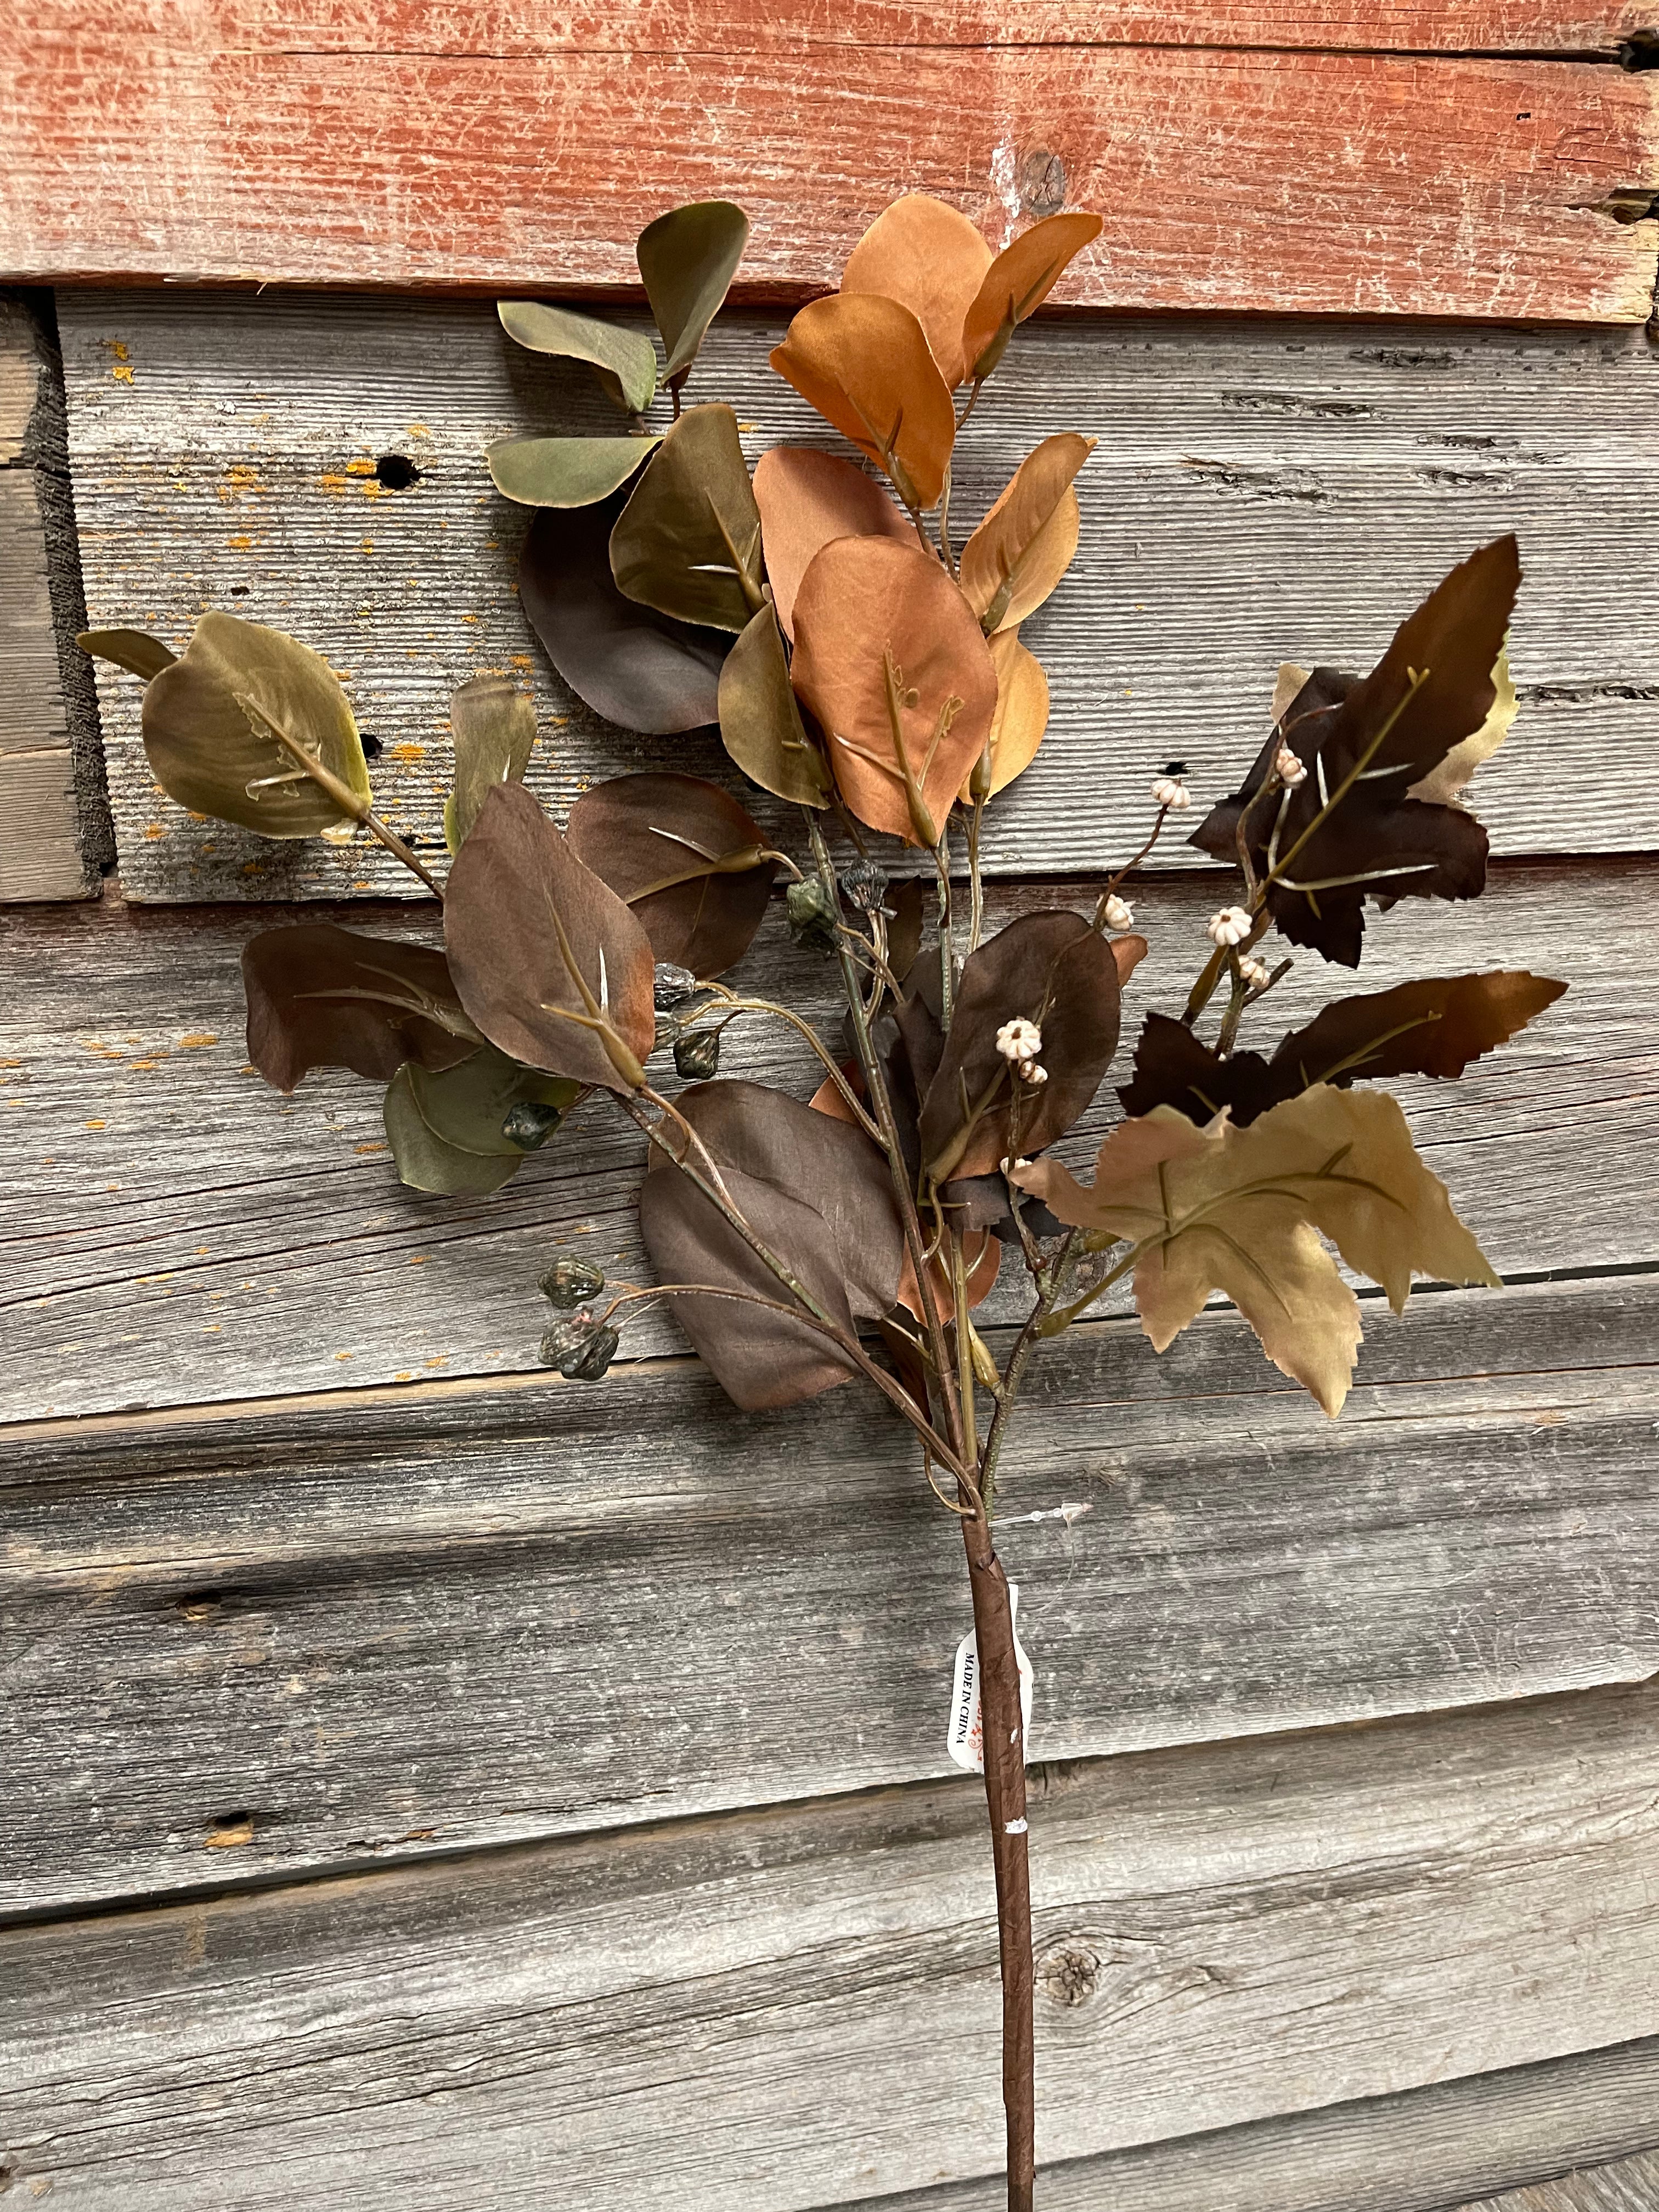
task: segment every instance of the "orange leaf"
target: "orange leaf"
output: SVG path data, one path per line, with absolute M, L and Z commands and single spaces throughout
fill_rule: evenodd
M 953 580 L 921 544 L 872 538 L 836 539 L 814 556 L 795 601 L 796 641 L 792 675 L 795 688 L 826 732 L 832 773 L 848 807 L 868 826 L 929 848 L 937 843 L 952 805 L 990 732 L 998 694 L 995 665 L 971 610 Z
M 840 537 L 884 536 L 915 544 L 915 530 L 880 484 L 856 465 L 840 457 L 805 447 L 785 446 L 769 449 L 757 462 L 753 478 L 753 494 L 761 514 L 765 566 L 781 626 L 793 643 L 794 599 L 806 567 L 822 546 Z
M 994 635 L 988 642 L 998 678 L 998 697 L 988 742 L 988 769 L 982 794 L 988 798 L 1001 791 L 1031 763 L 1045 732 L 1049 712 L 1049 690 L 1045 673 L 1034 655 L 1019 641 L 1017 631 L 1009 629 Z M 963 794 L 965 802 L 974 794 L 969 787 Z
M 1098 441 L 1074 433 L 1063 433 L 1043 441 L 1026 459 L 964 546 L 959 568 L 963 590 L 988 631 L 1006 630 L 1016 626 L 1049 596 L 1066 573 L 1077 548 L 1080 517 L 1072 483 Z
M 939 500 L 955 438 L 955 406 L 916 315 L 895 301 L 876 295 L 842 294 L 812 301 L 795 316 L 783 341 L 770 355 L 771 365 L 830 422 L 887 471 L 908 504 L 926 510 Z
M 896 200 L 878 217 L 853 251 L 842 272 L 842 294 L 878 295 L 896 301 L 916 315 L 947 386 L 959 386 L 967 374 L 963 340 L 963 322 L 993 260 L 992 248 L 969 220 L 957 210 L 926 194 L 911 194 Z
M 1043 301 L 1075 254 L 1100 234 L 1103 221 L 1097 214 L 1060 213 L 1038 222 L 1005 248 L 994 261 L 965 319 L 962 341 L 969 371 L 978 382 L 994 371 L 1015 327 L 1029 317 Z

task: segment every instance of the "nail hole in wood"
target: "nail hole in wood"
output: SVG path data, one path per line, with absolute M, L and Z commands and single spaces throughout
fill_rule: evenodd
M 380 483 L 387 489 L 398 490 L 409 488 L 419 480 L 421 471 L 407 456 L 397 453 L 387 453 L 376 461 L 374 474 Z

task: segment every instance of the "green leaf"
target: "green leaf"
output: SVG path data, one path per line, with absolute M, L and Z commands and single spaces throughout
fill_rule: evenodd
M 383 1108 L 384 1124 L 401 1180 L 409 1188 L 434 1194 L 459 1196 L 488 1194 L 501 1188 L 516 1170 L 525 1155 L 515 1151 L 511 1157 L 479 1154 L 450 1144 L 428 1122 L 414 1086 L 415 1062 L 399 1068 L 386 1092 Z
M 604 500 L 630 478 L 659 441 L 655 436 L 627 436 L 593 438 L 516 438 L 498 441 L 488 449 L 487 460 L 495 485 L 507 498 L 525 506 L 559 508 L 581 508 Z
M 80 632 L 76 641 L 89 654 L 106 660 L 148 682 L 175 660 L 177 656 L 161 641 L 140 630 L 126 627 Z
M 674 386 L 683 382 L 699 350 L 708 325 L 724 301 L 747 242 L 750 227 L 745 213 L 729 201 L 715 200 L 690 204 L 657 218 L 641 233 L 635 250 L 647 297 L 668 354 L 664 381 Z
M 304 837 L 326 832 L 352 817 L 301 770 L 258 716 L 268 717 L 367 805 L 370 793 L 366 763 L 352 713 L 337 678 L 321 657 L 285 634 L 219 612 L 202 617 L 185 654 L 152 677 L 143 705 L 143 738 L 151 768 L 167 794 L 184 806 L 275 838 Z
M 657 389 L 656 351 L 648 337 L 591 316 L 543 302 L 502 301 L 496 303 L 499 319 L 507 334 L 523 347 L 543 354 L 586 362 L 594 368 L 609 395 L 627 411 L 641 414 L 650 404 Z
M 631 494 L 611 535 L 611 560 L 616 582 L 626 596 L 681 621 L 740 632 L 763 604 L 760 520 L 732 409 L 716 402 L 689 410 L 668 431 Z
M 749 779 L 780 799 L 821 808 L 828 803 L 831 785 L 821 750 L 808 737 L 790 680 L 788 665 L 775 607 L 763 605 L 738 636 L 720 670 L 718 696 L 721 738 L 730 757 Z
M 500 782 L 522 782 L 536 734 L 534 703 L 508 679 L 495 674 L 473 678 L 453 694 L 451 717 L 455 763 L 454 788 L 446 804 L 444 816 L 445 837 L 452 853 L 458 851 L 490 788 Z

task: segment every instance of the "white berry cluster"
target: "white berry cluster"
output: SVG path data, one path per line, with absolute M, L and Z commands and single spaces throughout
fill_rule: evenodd
M 1038 1062 L 1043 1042 L 1039 1027 L 1025 1018 L 1014 1018 L 1002 1025 L 996 1033 L 995 1043 L 999 1054 L 1011 1064 L 1012 1071 L 1028 1085 L 1038 1085 L 1048 1081 L 1048 1072 Z
M 1109 928 L 1115 930 L 1127 930 L 1132 927 L 1133 920 L 1133 908 L 1129 903 L 1115 893 L 1112 893 L 1105 899 L 1103 912 L 1105 922 Z
M 1219 948 L 1231 948 L 1241 944 L 1250 933 L 1252 923 L 1250 915 L 1242 908 L 1232 906 L 1222 909 L 1212 916 L 1207 926 L 1207 933 L 1212 943 Z
M 1276 772 L 1282 784 L 1290 788 L 1296 788 L 1306 781 L 1308 771 L 1306 766 L 1292 749 L 1281 743 L 1276 753 L 1274 764 Z
M 1272 971 L 1266 964 L 1249 954 L 1241 957 L 1238 963 L 1239 974 L 1243 981 L 1252 989 L 1259 990 L 1266 988 L 1272 978 Z
M 1173 811 L 1183 811 L 1191 805 L 1191 796 L 1181 778 L 1165 774 L 1155 779 L 1151 787 L 1151 795 L 1157 806 Z

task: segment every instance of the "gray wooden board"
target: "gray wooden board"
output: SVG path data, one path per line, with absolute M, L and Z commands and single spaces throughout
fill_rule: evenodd
M 1461 2208 L 1461 2212 L 1651 2212 L 1659 2203 L 1659 2156 L 1644 2155 L 1611 2166 L 1576 2173 Z
M 719 2203 L 725 2212 L 790 2212 L 994 2172 L 1000 2151 L 994 1928 L 981 1791 L 957 1783 L 131 1912 L 0 1935 L 6 2142 L 15 2179 L 87 2212 L 352 2206 L 355 2212 L 448 2212 L 457 2201 L 611 2212 Z M 1098 1763 L 1041 1778 L 1031 1810 L 1038 1985 L 1039 2156 L 1065 2160 L 1537 2062 L 1659 2031 L 1659 1923 L 1651 1904 L 1659 1829 L 1659 1713 L 1650 1692 L 1626 1692 Z
M 533 1286 L 556 1247 L 582 1252 L 621 1278 L 643 1269 L 634 1205 L 644 1141 L 605 1101 L 593 1101 L 494 1199 L 442 1201 L 403 1189 L 385 1150 L 378 1089 L 348 1075 L 318 1074 L 284 1101 L 246 1069 L 239 944 L 282 915 L 228 908 L 197 915 L 119 908 L 0 921 L 0 966 L 16 981 L 0 1001 L 0 1413 L 18 1418 L 531 1366 L 545 1314 Z M 1498 869 L 1485 900 L 1457 907 L 1407 902 L 1375 926 L 1358 988 L 1501 963 L 1570 976 L 1572 988 L 1532 1029 L 1455 1085 L 1401 1085 L 1423 1150 L 1502 1271 L 1522 1273 L 1657 1260 L 1650 1167 L 1659 1125 L 1653 944 L 1659 936 L 1659 866 L 1611 860 Z M 1131 984 L 1120 1080 L 1140 1009 L 1179 1005 L 1207 943 L 1201 923 L 1218 899 L 1218 878 L 1164 879 L 1136 903 L 1154 948 Z M 833 966 L 792 948 L 775 914 L 736 979 L 800 997 L 836 1034 Z M 817 1063 L 781 1024 L 757 1020 L 731 1031 L 722 1067 L 810 1092 Z M 1355 988 L 1354 977 L 1305 957 L 1246 1032 L 1270 1040 L 1328 994 Z M 679 1348 L 675 1325 L 653 1311 L 629 1331 L 630 1357 Z M 993 919 L 1036 901 L 1091 903 L 1081 886 L 998 890 Z M 1117 1106 L 1109 1088 L 1067 1152 L 1085 1161 Z M 432 931 L 431 917 L 401 908 L 352 915 L 362 926 Z M 1014 1315 L 1024 1274 L 1011 1258 L 994 1314 Z
M 1626 2160 L 1659 2136 L 1659 2041 L 1646 2040 L 1321 2109 L 1052 2166 L 1041 2175 L 1042 2212 L 1444 2212 L 1468 2191 L 1528 2191 L 1500 2198 L 1502 2212 L 1570 2212 L 1602 2202 L 1553 2194 L 1651 2168 L 1649 2159 Z M 1004 2212 L 1006 2197 L 995 2179 L 951 2185 L 869 2200 L 848 2212 Z M 1659 2191 L 1636 2200 L 1632 2212 L 1652 2212 Z M 1565 2175 L 1565 2168 L 1595 2166 L 1593 2172 Z M 1465 2202 L 1458 2212 L 1487 2212 Z
M 599 1389 L 550 1381 L 429 1386 L 10 1429 L 3 1462 L 6 1792 L 0 1802 L 0 1901 L 33 1910 L 226 1878 L 282 1875 L 942 1774 L 951 1654 L 968 1623 L 956 1527 L 927 1491 L 907 1430 L 848 1389 L 795 1415 L 739 1416 L 690 1359 L 621 1371 Z M 1235 1316 L 1206 1316 L 1157 1365 L 1127 1322 L 1083 1326 L 1046 1351 L 1005 1464 L 1000 1547 L 1024 1592 L 1021 1624 L 1036 1671 L 1036 1756 L 1055 1759 L 1642 1678 L 1659 1668 L 1655 1481 L 1659 1465 L 1658 1276 L 1426 1297 L 1404 1322 L 1377 1314 L 1367 1381 L 1336 1424 L 1282 1383 Z M 1071 1525 L 1017 1516 L 1088 1505 Z
M 1513 647 L 1526 708 L 1509 745 L 1481 777 L 1481 806 L 1505 853 L 1633 850 L 1659 843 L 1659 800 L 1631 768 L 1659 733 L 1659 550 L 1654 533 L 1659 362 L 1638 331 L 1534 331 L 1216 320 L 1054 320 L 1022 332 L 963 442 L 956 513 L 971 521 L 1038 437 L 1076 427 L 1103 441 L 1080 482 L 1085 534 L 1073 577 L 1026 633 L 1052 677 L 1054 723 L 1037 764 L 993 812 L 989 864 L 1020 872 L 1098 866 L 1138 843 L 1150 775 L 1172 753 L 1189 758 L 1201 797 L 1231 789 L 1258 747 L 1280 658 L 1367 660 L 1433 580 L 1483 540 L 1517 529 L 1528 570 Z M 533 687 L 553 741 L 536 781 L 562 806 L 591 780 L 637 764 L 724 771 L 712 738 L 635 739 L 602 726 L 564 691 L 526 628 L 515 593 L 516 552 L 527 516 L 493 493 L 482 455 L 492 438 L 523 431 L 615 428 L 585 372 L 532 357 L 504 339 L 488 303 L 92 291 L 61 295 L 74 468 L 92 618 L 150 626 L 179 647 L 201 610 L 216 605 L 301 633 L 347 676 L 362 723 L 386 746 L 374 775 L 391 820 L 419 844 L 439 848 L 450 691 L 481 668 L 515 670 Z M 126 891 L 149 901 L 338 896 L 410 888 L 375 847 L 276 846 L 188 818 L 159 796 L 137 742 L 137 684 L 106 670 L 99 675 Z M 781 439 L 829 436 L 765 363 L 777 326 L 741 315 L 715 327 L 691 395 L 732 398 L 755 453 Z M 414 460 L 419 480 L 392 491 L 373 471 L 388 453 Z

